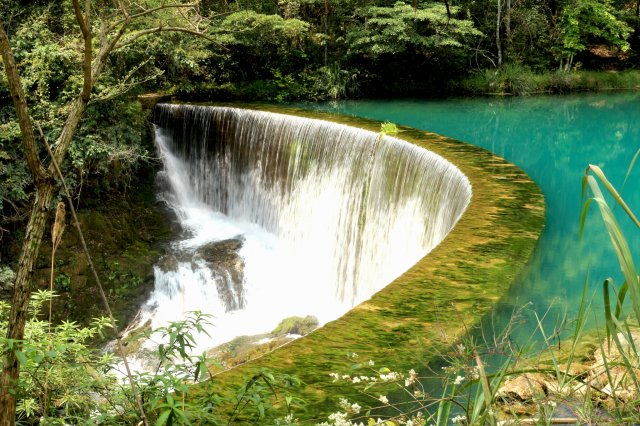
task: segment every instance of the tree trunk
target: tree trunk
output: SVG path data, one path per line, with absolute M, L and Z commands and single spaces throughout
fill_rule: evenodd
M 8 341 L 18 341 L 15 348 L 3 354 L 3 368 L 0 380 L 0 426 L 14 426 L 15 420 L 16 398 L 12 388 L 19 376 L 20 366 L 15 354 L 15 349 L 20 349 L 27 317 L 31 290 L 33 271 L 46 225 L 51 204 L 56 187 L 53 181 L 46 177 L 53 175 L 44 170 L 37 155 L 31 120 L 26 107 L 26 102 L 9 43 L 3 28 L 0 23 L 0 52 L 3 58 L 10 88 L 20 123 L 26 157 L 36 185 L 36 195 L 23 242 L 16 275 L 7 336 Z M 61 163 L 64 156 L 86 107 L 89 98 L 82 93 L 76 100 L 71 109 L 57 142 L 56 156 Z M 104 61 L 98 61 L 95 71 L 100 72 Z
M 635 30 L 635 36 L 637 40 L 640 36 L 638 33 L 640 29 L 640 0 L 638 0 L 637 2 L 636 0 L 635 15 L 635 26 L 634 24 Z
M 33 270 L 47 222 L 54 193 L 54 186 L 51 182 L 45 181 L 38 186 L 36 196 L 27 228 L 18 265 L 16 278 L 14 284 L 14 292 L 9 322 L 13 326 L 8 329 L 7 338 L 20 341 L 24 336 L 24 330 L 28 313 L 27 310 L 30 298 Z M 4 353 L 2 376 L 0 378 L 0 426 L 14 426 L 15 420 L 16 398 L 11 389 L 18 378 L 19 372 L 19 363 L 15 354 L 15 349 Z M 19 343 L 15 348 L 20 348 Z
M 28 111 L 26 98 L 18 72 L 14 56 L 8 38 L 1 21 L 0 23 L 0 53 L 4 66 L 9 88 L 16 111 L 25 151 L 25 158 L 35 184 L 38 185 L 40 180 L 45 179 L 45 172 L 41 162 L 38 156 L 32 124 L 30 115 Z
M 506 45 L 507 51 L 509 50 L 511 39 L 511 0 L 506 0 L 505 13 L 505 25 Z
M 324 14 L 323 18 L 324 24 L 324 32 L 327 37 L 325 41 L 324 52 L 324 64 L 325 68 L 327 66 L 328 58 L 328 30 L 329 6 L 329 0 L 325 0 L 324 3 Z
M 497 0 L 497 6 L 496 29 L 496 43 L 498 59 L 498 67 L 501 67 L 502 63 L 502 46 L 500 30 L 501 30 L 502 9 L 501 0 Z

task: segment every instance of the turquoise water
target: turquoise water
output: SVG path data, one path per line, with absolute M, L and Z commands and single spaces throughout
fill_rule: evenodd
M 497 307 L 499 322 L 506 321 L 513 309 L 528 304 L 541 315 L 547 314 L 547 324 L 554 325 L 564 313 L 571 317 L 576 315 L 587 276 L 590 294 L 594 295 L 594 312 L 601 312 L 601 289 L 603 280 L 612 276 L 618 285 L 622 280 L 619 266 L 598 212 L 592 208 L 582 240 L 578 239 L 581 207 L 581 181 L 588 164 L 596 164 L 602 168 L 614 185 L 621 187 L 633 156 L 640 147 L 640 94 L 625 92 L 613 94 L 592 94 L 519 98 L 484 98 L 441 100 L 404 100 L 348 101 L 320 104 L 303 104 L 305 108 L 325 110 L 392 122 L 430 131 L 483 147 L 516 164 L 529 174 L 543 191 L 547 205 L 546 225 L 536 250 L 526 269 Z M 640 163 L 631 172 L 622 194 L 635 212 L 640 214 Z M 635 255 L 640 254 L 640 233 L 618 208 L 617 213 Z M 599 322 L 597 314 L 592 319 Z

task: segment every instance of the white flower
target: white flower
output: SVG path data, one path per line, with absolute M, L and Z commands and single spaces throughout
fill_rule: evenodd
M 351 405 L 347 399 L 343 398 L 341 398 L 338 403 L 339 407 L 344 410 L 347 411 L 351 408 Z M 336 415 L 341 413 L 333 413 L 336 414 Z M 331 417 L 330 418 L 331 420 Z
M 351 423 L 348 419 L 348 417 L 347 413 L 342 412 L 339 412 L 329 415 L 329 420 L 332 421 L 335 426 L 347 426 L 351 425 Z
M 465 377 L 463 376 L 459 376 L 459 375 L 455 378 L 454 383 L 454 385 L 460 385 L 465 379 Z
M 329 375 L 332 379 L 333 377 L 333 382 L 334 382 L 338 381 L 340 377 L 339 376 L 337 373 L 330 373 Z
M 461 354 L 465 353 L 466 349 L 464 345 L 462 344 L 458 344 L 456 347 L 457 352 Z
M 355 384 L 360 382 L 361 381 L 360 377 L 356 377 L 358 376 L 352 378 L 352 383 L 354 383 Z
M 402 375 L 396 372 L 390 372 L 387 374 L 380 374 L 379 376 L 382 381 L 394 381 L 399 379 L 402 378 Z
M 465 416 L 459 415 L 460 416 L 456 416 L 450 421 L 455 424 L 462 423 L 466 418 Z
M 378 399 L 378 400 L 384 404 L 388 404 L 389 402 L 388 398 L 384 395 L 380 395 Z
M 479 368 L 477 367 L 473 367 L 469 369 L 469 374 L 473 380 L 475 380 L 479 379 Z
M 373 360 L 369 360 L 368 362 L 368 366 L 369 366 L 373 367 L 375 364 Z
M 416 382 L 417 376 L 417 374 L 414 369 L 411 369 L 409 372 L 409 376 L 406 380 L 405 378 L 405 387 L 408 387 L 412 385 Z
M 354 414 L 358 414 L 361 410 L 362 407 L 359 404 L 355 403 L 350 406 L 351 410 Z

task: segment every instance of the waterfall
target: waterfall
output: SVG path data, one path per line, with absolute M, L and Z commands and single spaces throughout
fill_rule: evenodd
M 466 176 L 442 157 L 396 138 L 325 121 L 236 108 L 162 104 L 155 107 L 155 142 L 165 168 L 161 174 L 166 188 L 161 197 L 174 210 L 186 235 L 172 246 L 173 254 L 155 266 L 155 289 L 142 310 L 140 323 L 151 321 L 153 328 L 181 318 L 183 312 L 197 310 L 214 315 L 215 327 L 201 344 L 210 347 L 239 335 L 269 332 L 283 317 L 313 315 L 322 323 L 335 319 L 391 282 L 437 245 L 447 235 L 470 202 L 471 188 Z

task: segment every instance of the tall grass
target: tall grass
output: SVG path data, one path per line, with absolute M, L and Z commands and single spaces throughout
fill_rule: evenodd
M 640 71 L 630 70 L 618 72 L 598 71 L 554 71 L 543 73 L 536 73 L 527 67 L 516 64 L 507 64 L 499 68 L 480 71 L 459 83 L 458 90 L 468 94 L 525 95 L 541 93 L 559 93 L 579 91 L 591 91 L 625 89 L 640 89 Z

